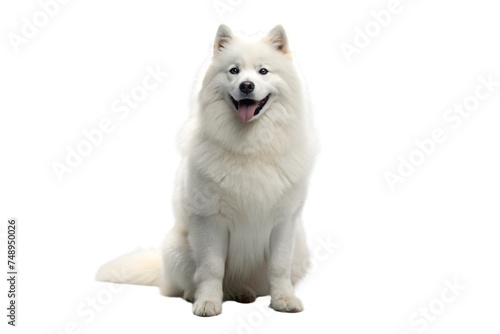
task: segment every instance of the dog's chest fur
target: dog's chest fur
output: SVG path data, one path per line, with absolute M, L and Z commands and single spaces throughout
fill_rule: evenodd
M 286 197 L 289 191 L 305 180 L 305 167 L 308 163 L 300 156 L 300 152 L 281 156 L 253 155 L 243 155 L 229 152 L 213 144 L 205 143 L 192 161 L 192 166 L 197 174 L 203 179 L 202 186 L 211 188 L 211 194 L 219 199 L 220 204 L 229 203 L 246 212 L 245 208 L 253 207 L 252 212 L 257 207 L 263 209 L 267 208 L 271 209 L 276 206 Z

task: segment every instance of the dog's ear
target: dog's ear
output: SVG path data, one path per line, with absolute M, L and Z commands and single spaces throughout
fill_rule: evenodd
M 276 49 L 284 54 L 290 53 L 289 52 L 288 40 L 286 34 L 286 33 L 282 25 L 278 25 L 271 29 L 267 35 L 267 38 Z
M 222 51 L 222 50 L 230 41 L 233 37 L 233 34 L 231 30 L 227 25 L 223 24 L 221 24 L 218 29 L 217 31 L 215 40 L 214 45 L 214 51 Z

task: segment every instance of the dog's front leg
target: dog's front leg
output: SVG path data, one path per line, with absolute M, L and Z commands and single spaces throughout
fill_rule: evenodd
M 303 310 L 303 306 L 301 300 L 295 296 L 294 289 L 291 280 L 291 269 L 294 246 L 295 234 L 295 227 L 294 220 L 290 219 L 286 219 L 278 224 L 273 230 L 271 235 L 270 250 L 270 256 L 268 264 L 268 279 L 270 286 L 271 306 L 274 310 L 284 312 L 299 312 Z
M 189 241 L 193 250 L 196 266 L 194 281 L 196 287 L 195 296 L 195 300 L 193 306 L 193 314 L 200 316 L 212 316 L 220 314 L 222 310 L 224 271 L 228 245 L 228 232 L 227 228 L 216 215 L 209 217 L 199 217 L 194 220 L 189 233 Z

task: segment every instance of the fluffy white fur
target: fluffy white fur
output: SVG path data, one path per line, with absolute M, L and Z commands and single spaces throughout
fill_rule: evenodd
M 284 28 L 278 25 L 261 39 L 251 40 L 237 36 L 225 25 L 220 25 L 216 36 L 212 61 L 203 80 L 194 111 L 183 132 L 182 143 L 183 159 L 178 173 L 174 203 L 176 223 L 165 239 L 161 252 L 141 251 L 125 255 L 102 266 L 97 273 L 97 280 L 123 283 L 159 286 L 162 295 L 182 297 L 192 302 L 194 315 L 211 316 L 220 314 L 223 300 L 251 302 L 258 296 L 271 294 L 271 307 L 277 311 L 298 312 L 303 309 L 302 303 L 295 295 L 293 286 L 304 276 L 308 266 L 308 253 L 300 216 L 305 199 L 308 180 L 313 161 L 314 141 L 302 84 L 294 65 Z M 252 81 L 256 86 L 250 97 L 256 101 L 270 96 L 260 113 L 247 122 L 240 120 L 230 96 L 237 100 L 245 98 L 239 87 L 242 81 Z M 240 70 L 236 75 L 229 72 L 234 66 Z M 269 72 L 264 75 L 258 72 L 263 67 Z

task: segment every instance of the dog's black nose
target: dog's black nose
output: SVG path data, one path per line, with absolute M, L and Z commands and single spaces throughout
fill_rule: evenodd
M 239 87 L 240 91 L 241 91 L 246 94 L 248 94 L 252 92 L 254 90 L 255 86 L 253 82 L 249 81 L 245 81 L 241 83 Z

